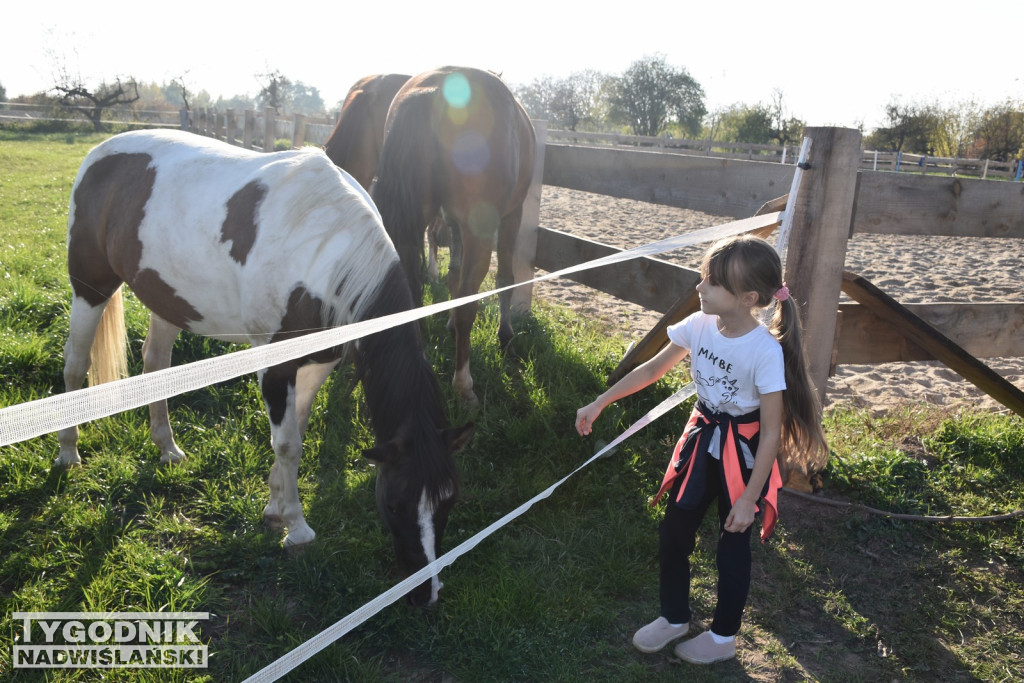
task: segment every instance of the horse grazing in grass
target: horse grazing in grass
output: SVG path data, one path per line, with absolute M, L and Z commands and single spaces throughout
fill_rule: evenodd
M 93 149 L 84 161 L 72 188 L 68 235 L 68 269 L 73 292 L 64 374 L 67 392 L 81 387 L 91 363 L 102 381 L 109 379 L 110 358 L 125 359 L 121 290 L 125 282 L 151 311 L 150 327 L 142 349 L 144 373 L 169 367 L 173 342 L 181 330 L 224 340 L 258 345 L 413 308 L 412 294 L 392 245 L 366 192 L 316 149 L 260 154 L 179 131 L 139 131 L 114 136 Z M 363 454 L 377 465 L 376 495 L 379 512 L 392 535 L 399 568 L 408 574 L 435 560 L 458 488 L 453 452 L 468 441 L 473 426 L 447 427 L 436 377 L 426 360 L 416 324 L 405 324 L 363 338 L 353 343 L 358 372 L 364 387 L 377 445 Z M 263 516 L 275 528 L 287 528 L 286 548 L 310 543 L 316 535 L 305 521 L 296 483 L 303 438 L 315 394 L 346 351 L 336 347 L 259 371 L 257 378 L 269 417 L 275 460 L 269 476 L 270 499 Z M 165 400 L 150 404 L 151 434 L 165 464 L 186 457 L 174 441 Z M 60 431 L 58 465 L 80 464 L 77 426 Z M 435 602 L 439 583 L 436 576 L 410 592 L 409 601 L 419 605 Z
M 421 301 L 424 276 L 423 230 L 438 218 L 451 229 L 451 258 L 448 279 L 449 290 L 453 298 L 476 294 L 489 269 L 492 247 L 497 242 L 497 286 L 513 284 L 513 258 L 525 199 L 532 179 L 535 151 L 535 133 L 528 115 L 502 80 L 492 73 L 471 68 L 445 67 L 410 78 L 396 94 L 389 109 L 376 179 L 371 192 L 412 286 L 415 300 Z M 456 357 L 453 383 L 462 400 L 472 407 L 478 404 L 469 367 L 471 328 L 478 309 L 476 301 L 453 310 L 450 321 L 455 337 Z M 513 337 L 510 315 L 512 290 L 501 293 L 499 338 L 506 347 Z

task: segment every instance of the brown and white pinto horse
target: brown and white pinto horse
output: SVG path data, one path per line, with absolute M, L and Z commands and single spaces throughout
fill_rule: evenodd
M 417 301 L 421 300 L 424 275 L 423 231 L 440 216 L 451 231 L 451 255 L 448 283 L 452 298 L 476 294 L 489 269 L 492 247 L 497 244 L 497 286 L 513 284 L 513 258 L 525 199 L 531 182 L 535 152 L 535 135 L 529 116 L 507 87 L 495 74 L 471 68 L 445 67 L 409 78 L 393 99 L 388 115 L 383 146 L 371 195 L 381 213 L 385 227 L 397 249 Z M 456 349 L 454 385 L 461 398 L 471 406 L 478 404 L 469 367 L 471 328 L 478 309 L 476 301 L 454 310 L 451 317 Z M 499 339 L 504 347 L 514 337 L 510 319 L 511 290 L 499 295 L 500 311 Z
M 93 149 L 82 164 L 71 193 L 68 238 L 68 266 L 73 295 L 64 371 L 67 392 L 81 387 L 90 364 L 90 347 L 96 359 L 112 353 L 123 358 L 123 319 L 118 304 L 124 282 L 151 311 L 150 328 L 143 347 L 144 373 L 169 367 L 174 339 L 182 329 L 209 337 L 258 345 L 412 308 L 411 292 L 393 247 L 366 192 L 317 149 L 261 154 L 179 131 L 139 131 L 114 136 Z M 363 454 L 377 465 L 377 507 L 392 536 L 400 570 L 411 574 L 436 558 L 458 486 L 452 451 L 467 443 L 473 426 L 447 427 L 436 377 L 425 358 L 416 324 L 405 324 L 355 341 L 356 365 L 365 390 L 377 445 Z M 287 528 L 286 548 L 310 543 L 315 535 L 304 519 L 296 482 L 303 437 L 315 394 L 344 354 L 340 347 L 259 371 L 260 388 L 269 416 L 275 460 L 269 476 L 270 499 L 263 516 L 272 526 Z M 173 438 L 165 400 L 150 405 L 151 433 L 165 463 L 185 458 Z M 60 431 L 58 465 L 79 464 L 77 426 Z M 439 585 L 436 576 L 409 593 L 414 605 L 435 602 Z M 102 331 L 119 325 L 121 345 L 114 350 Z

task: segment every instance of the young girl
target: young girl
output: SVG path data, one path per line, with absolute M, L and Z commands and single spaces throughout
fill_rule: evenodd
M 705 664 L 732 658 L 750 583 L 751 567 L 750 535 L 759 500 L 763 503 L 762 542 L 771 534 L 777 517 L 776 494 L 782 483 L 776 456 L 785 452 L 787 466 L 805 470 L 811 464 L 823 466 L 828 453 L 820 421 L 820 407 L 805 366 L 797 307 L 782 279 L 781 262 L 773 246 L 758 237 L 739 236 L 716 243 L 706 252 L 701 267 L 702 280 L 697 286 L 701 310 L 667 329 L 671 343 L 577 412 L 575 425 L 580 435 L 590 434 L 594 422 L 606 406 L 655 382 L 688 354 L 691 358 L 691 374 L 699 399 L 677 444 L 654 503 L 667 491 L 669 498 L 659 537 L 661 616 L 635 633 L 632 644 L 642 652 L 653 653 L 688 633 L 690 618 L 690 555 L 695 547 L 697 530 L 708 507 L 717 499 L 720 528 L 717 553 L 718 595 L 711 629 L 675 647 L 676 656 L 691 662 Z M 774 302 L 773 316 L 767 327 L 756 318 L 758 312 Z

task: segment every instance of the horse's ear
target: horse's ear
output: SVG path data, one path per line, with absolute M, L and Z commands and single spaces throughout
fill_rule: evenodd
M 398 453 L 398 449 L 394 442 L 388 442 L 363 451 L 363 456 L 371 462 L 375 464 L 385 464 L 394 461 Z
M 457 451 L 464 447 L 469 441 L 475 432 L 475 425 L 472 421 L 460 427 L 447 429 L 443 431 L 442 438 L 452 451 Z

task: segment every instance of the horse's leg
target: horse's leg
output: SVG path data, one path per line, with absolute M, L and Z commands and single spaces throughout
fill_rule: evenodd
M 462 296 L 461 291 L 461 278 L 464 259 L 462 236 L 460 227 L 454 223 L 449 226 L 450 243 L 449 250 L 449 265 L 447 281 L 449 292 L 452 299 Z M 454 333 L 455 327 L 455 309 L 450 309 L 447 328 Z
M 469 367 L 470 353 L 470 334 L 479 306 L 476 300 L 453 310 L 456 357 L 453 384 L 457 392 L 466 405 L 472 408 L 477 406 L 479 402 L 473 390 L 473 381 Z M 462 247 L 460 280 L 456 289 L 452 294 L 454 298 L 477 293 L 489 270 L 492 240 L 482 240 L 471 231 L 460 228 Z M 452 229 L 453 243 L 456 230 Z
M 310 542 L 315 538 L 315 533 L 305 521 L 297 486 L 298 469 L 302 454 L 302 441 L 296 406 L 296 384 L 297 372 L 294 364 L 287 363 L 264 370 L 259 373 L 261 389 L 270 420 L 272 446 L 275 454 L 275 458 L 268 480 L 270 499 L 264 510 L 264 520 L 274 529 L 288 528 L 288 532 L 284 540 L 285 548 L 294 548 Z
M 148 373 L 165 369 L 171 366 L 171 356 L 174 343 L 181 329 L 151 312 L 149 329 L 142 348 L 143 364 L 143 372 Z M 175 442 L 169 419 L 167 400 L 161 400 L 149 404 L 150 426 L 151 439 L 157 446 L 160 452 L 160 462 L 164 464 L 176 463 L 185 459 L 186 455 Z
M 300 367 L 297 373 L 295 393 L 296 416 L 300 431 L 300 439 L 304 437 L 307 428 L 313 402 L 319 390 L 339 361 L 327 363 L 310 364 Z
M 441 220 L 440 215 L 427 227 L 428 257 L 427 274 L 431 282 L 435 282 L 439 281 L 438 253 L 438 240 Z
M 500 288 L 514 284 L 514 274 L 513 265 L 517 240 L 522 216 L 522 205 L 502 218 L 497 239 L 497 263 L 496 286 Z M 513 292 L 512 288 L 499 293 L 499 301 L 500 315 L 498 335 L 502 349 L 507 348 L 513 337 L 514 333 L 511 323 L 511 303 Z
M 74 297 L 69 318 L 69 334 L 64 350 L 65 361 L 64 370 L 65 392 L 79 390 L 84 383 L 88 372 L 90 361 L 90 353 L 94 337 L 107 302 L 92 307 L 84 298 Z M 58 431 L 59 453 L 53 464 L 60 466 L 81 465 L 81 458 L 76 447 L 79 434 L 78 426 L 72 426 Z

